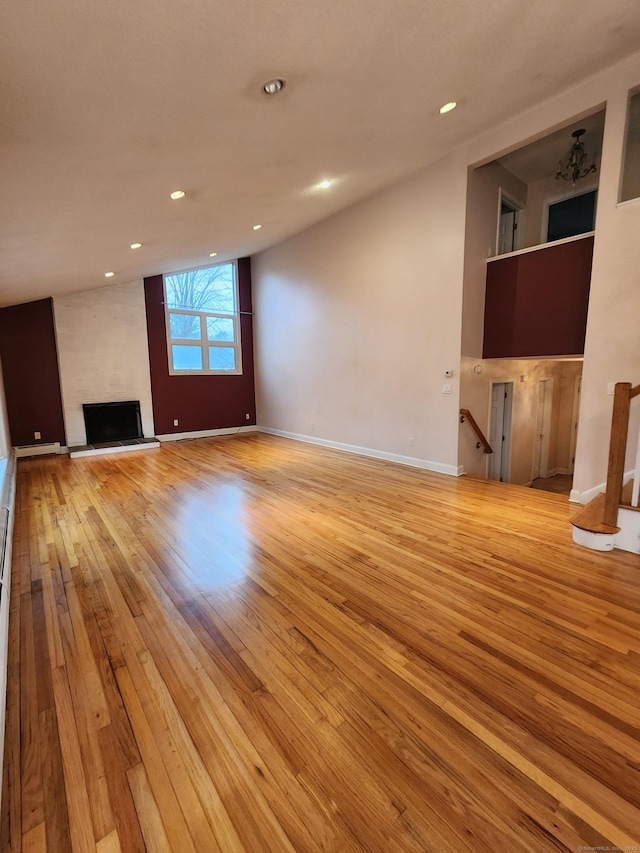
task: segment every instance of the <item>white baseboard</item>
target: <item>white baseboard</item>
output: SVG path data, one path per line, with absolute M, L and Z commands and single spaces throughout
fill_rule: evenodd
M 65 453 L 68 450 L 58 442 L 52 442 L 43 444 L 20 446 L 14 447 L 16 458 L 44 455 L 57 454 Z
M 452 476 L 461 476 L 464 472 L 462 466 L 455 466 L 424 459 L 381 451 L 371 448 L 364 447 L 323 439 L 317 437 L 259 426 L 257 431 L 303 442 L 392 462 Z
M 156 437 L 160 442 L 184 440 L 226 435 L 255 432 L 258 430 L 257 425 L 246 425 L 244 426 L 226 428 L 202 430 L 187 432 L 157 435 Z
M 597 495 L 606 491 L 606 481 L 583 491 L 572 489 L 570 493 L 569 501 L 585 505 L 595 498 Z M 634 478 L 634 471 L 632 470 L 624 473 L 623 478 L 623 484 L 625 484 Z

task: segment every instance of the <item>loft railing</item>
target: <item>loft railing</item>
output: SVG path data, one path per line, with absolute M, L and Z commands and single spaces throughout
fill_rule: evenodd
M 483 447 L 485 453 L 493 453 L 491 446 L 482 432 L 480 428 L 468 409 L 460 409 L 460 423 L 464 423 L 466 419 L 474 431 L 478 439 L 476 446 L 477 450 Z
M 625 456 L 627 447 L 631 400 L 640 394 L 640 384 L 634 387 L 628 382 L 615 384 L 609 456 L 604 511 L 604 523 L 616 527 L 618 511 L 622 498 Z M 634 495 L 637 505 L 639 469 L 640 445 L 639 446 L 634 477 Z

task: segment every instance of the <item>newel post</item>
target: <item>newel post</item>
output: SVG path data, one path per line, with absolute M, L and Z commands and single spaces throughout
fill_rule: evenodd
M 607 479 L 605 496 L 604 523 L 616 527 L 618 511 L 622 492 L 630 408 L 631 390 L 631 383 L 625 382 L 615 384 Z

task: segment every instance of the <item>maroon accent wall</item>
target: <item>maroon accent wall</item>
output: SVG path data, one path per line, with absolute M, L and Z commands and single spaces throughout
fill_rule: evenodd
M 162 275 L 146 278 L 144 282 L 154 422 L 157 435 L 252 425 L 256 424 L 253 348 L 253 336 L 250 257 L 238 260 L 239 308 L 242 313 L 240 320 L 241 330 L 243 374 L 224 376 L 173 376 L 169 373 Z M 174 418 L 179 420 L 179 426 L 172 425 Z M 246 412 L 251 416 L 247 421 Z
M 29 445 L 59 441 L 62 446 L 66 444 L 57 350 L 55 335 L 52 298 L 37 301 L 0 309 L 0 351 L 12 445 Z M 41 432 L 41 438 L 38 442 L 33 436 L 36 431 Z
M 490 262 L 487 266 L 483 358 L 575 355 L 584 353 L 584 348 L 593 248 L 593 236 Z

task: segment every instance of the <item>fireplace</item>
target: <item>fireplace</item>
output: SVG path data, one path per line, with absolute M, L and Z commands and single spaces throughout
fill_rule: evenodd
M 92 445 L 133 440 L 143 438 L 140 408 L 140 401 L 128 401 L 124 402 L 112 402 L 83 404 L 83 409 L 88 445 Z

